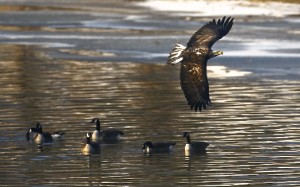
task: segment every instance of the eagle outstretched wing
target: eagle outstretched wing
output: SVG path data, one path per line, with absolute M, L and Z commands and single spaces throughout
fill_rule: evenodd
M 192 63 L 185 63 L 184 60 L 181 64 L 180 77 L 181 89 L 182 89 L 190 107 L 192 109 L 201 111 L 203 107 L 206 110 L 206 106 L 211 104 L 209 93 L 209 86 L 206 73 L 206 67 L 204 67 L 204 64 Z
M 227 20 L 225 16 L 223 18 L 216 21 L 215 19 L 206 24 L 202 27 L 192 36 L 187 44 L 187 47 L 194 47 L 205 46 L 209 48 L 211 48 L 214 43 L 223 37 L 228 34 L 232 27 L 234 18 L 228 17 Z

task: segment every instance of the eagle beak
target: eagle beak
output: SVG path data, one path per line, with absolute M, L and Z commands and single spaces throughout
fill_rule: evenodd
M 211 58 L 221 55 L 223 55 L 223 51 L 215 51 L 215 53 L 214 51 L 210 57 Z
M 223 55 L 223 51 L 217 51 L 216 53 L 216 57 L 218 55 Z

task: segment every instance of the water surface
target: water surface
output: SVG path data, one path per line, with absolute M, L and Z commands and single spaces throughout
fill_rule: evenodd
M 176 40 L 185 43 L 190 33 L 203 21 L 199 20 L 184 21 L 184 17 L 176 19 L 146 10 L 132 8 L 127 4 L 123 5 L 106 3 L 94 2 L 84 6 L 78 0 L 69 8 L 58 8 L 60 3 L 53 4 L 29 2 L 26 7 L 17 3 L 8 6 L 6 1 L 1 13 L 0 84 L 1 88 L 0 99 L 0 156 L 0 185 L 17 186 L 208 186 L 300 186 L 300 181 L 300 129 L 300 89 L 298 49 L 294 46 L 286 47 L 285 51 L 263 47 L 263 52 L 270 54 L 296 54 L 289 56 L 237 55 L 233 52 L 241 50 L 243 54 L 259 48 L 254 45 L 248 48 L 251 38 L 256 37 L 254 29 L 282 25 L 293 27 L 300 23 L 277 19 L 271 22 L 268 18 L 262 19 L 267 23 L 263 26 L 256 19 L 251 20 L 250 27 L 239 19 L 231 34 L 215 48 L 225 50 L 225 56 L 214 59 L 209 67 L 209 75 L 211 95 L 213 106 L 199 113 L 189 110 L 179 85 L 179 67 L 165 65 L 166 56 Z M 85 139 L 86 132 L 93 131 L 94 127 L 90 122 L 93 117 L 99 117 L 102 123 L 102 128 L 116 128 L 124 131 L 125 135 L 119 144 L 101 144 L 101 154 L 90 157 L 83 156 L 80 151 Z M 57 141 L 38 150 L 36 145 L 25 141 L 25 131 L 38 122 L 42 123 L 45 131 L 53 132 L 59 130 L 67 132 L 64 140 Z M 141 150 L 143 142 L 148 141 L 177 141 L 176 150 L 170 154 L 144 155 Z M 204 141 L 210 144 L 206 155 L 185 156 L 183 149 L 185 143 L 181 133 L 185 131 L 190 131 L 192 140 Z M 285 31 L 269 29 L 273 36 L 259 35 L 269 41 L 282 41 L 276 37 Z M 298 41 L 296 32 L 285 33 L 286 41 Z M 176 22 L 179 30 L 175 30 L 167 25 Z M 247 29 L 253 31 L 254 35 L 247 35 Z M 156 18 L 148 24 L 143 24 L 151 18 Z M 241 38 L 250 38 L 243 43 Z M 100 18 L 106 18 L 102 23 Z

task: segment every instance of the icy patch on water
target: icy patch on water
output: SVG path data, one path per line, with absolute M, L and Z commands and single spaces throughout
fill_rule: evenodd
M 147 0 L 149 1 L 141 2 L 137 3 L 138 6 L 148 7 L 157 11 L 164 11 L 171 12 L 177 15 L 200 16 L 221 16 L 248 15 L 260 15 L 281 17 L 294 14 L 299 14 L 300 5 L 296 4 L 292 4 L 275 2 L 261 2 L 257 3 L 248 1 L 234 0 L 229 1 L 225 0 L 219 1 L 199 1 L 191 0 L 187 1 L 179 0 L 175 1 L 171 0 Z
M 300 47 L 300 46 L 299 42 L 297 42 L 289 40 L 265 40 L 259 39 L 261 40 L 254 40 L 246 42 L 241 44 L 243 46 L 243 50 L 236 50 L 228 51 L 224 52 L 224 56 L 236 56 L 247 57 L 251 56 L 258 57 L 300 57 L 300 54 L 295 52 L 287 52 L 290 51 L 299 51 Z
M 28 46 L 32 45 L 36 45 L 43 46 L 49 48 L 68 48 L 75 47 L 75 45 L 63 43 L 49 42 L 3 42 L 1 43 L 11 44 L 24 45 L 28 45 Z
M 211 77 L 216 77 L 220 78 L 229 77 L 239 77 L 246 76 L 252 74 L 252 73 L 248 71 L 244 71 L 229 69 L 227 67 L 223 66 L 208 66 L 207 68 Z
M 300 54 L 292 53 L 279 53 L 263 51 L 256 49 L 250 49 L 252 50 L 242 51 L 226 51 L 224 54 L 226 58 L 226 56 L 231 57 L 235 57 L 233 56 L 240 57 L 282 57 L 289 58 L 296 57 L 300 57 Z
M 185 39 L 188 37 L 184 36 L 157 36 L 142 36 L 138 35 L 134 36 L 121 36 L 123 35 L 117 36 L 98 36 L 90 35 L 70 34 L 69 35 L 63 34 L 58 34 L 54 35 L 46 34 L 19 34 L 3 33 L 5 34 L 0 34 L 0 39 L 9 39 L 13 40 L 22 39 L 67 39 L 89 40 L 121 40 L 119 39 L 126 40 L 144 40 L 163 39 L 179 39 L 183 38 Z
M 123 20 L 108 19 L 102 20 L 104 19 L 99 19 L 88 21 L 83 21 L 81 22 L 84 27 L 97 28 L 117 29 L 129 29 L 146 30 L 154 30 L 159 28 L 145 25 L 136 25 L 132 22 L 125 22 L 128 21 L 132 21 L 133 19 L 133 17 L 127 17 L 126 19 L 122 21 Z

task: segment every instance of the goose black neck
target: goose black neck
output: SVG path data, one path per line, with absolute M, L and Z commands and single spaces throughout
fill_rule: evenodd
M 43 130 L 41 124 L 37 130 L 36 128 L 37 133 L 43 134 Z
M 190 136 L 188 135 L 186 135 L 186 143 L 189 144 L 191 143 Z
M 86 143 L 89 144 L 91 143 L 91 141 L 90 137 L 86 137 Z
M 152 142 L 145 142 L 144 144 L 144 148 L 149 147 L 149 148 L 153 148 L 153 146 Z
M 26 140 L 29 141 L 30 139 L 30 130 L 32 129 L 28 129 L 27 133 L 26 134 Z
M 94 118 L 91 122 L 91 123 L 95 123 L 96 125 L 96 130 L 100 131 L 100 120 L 98 118 Z
M 98 119 L 96 122 L 96 130 L 100 131 L 100 121 Z
M 36 129 L 40 129 L 41 128 L 41 124 L 39 123 L 36 124 Z

